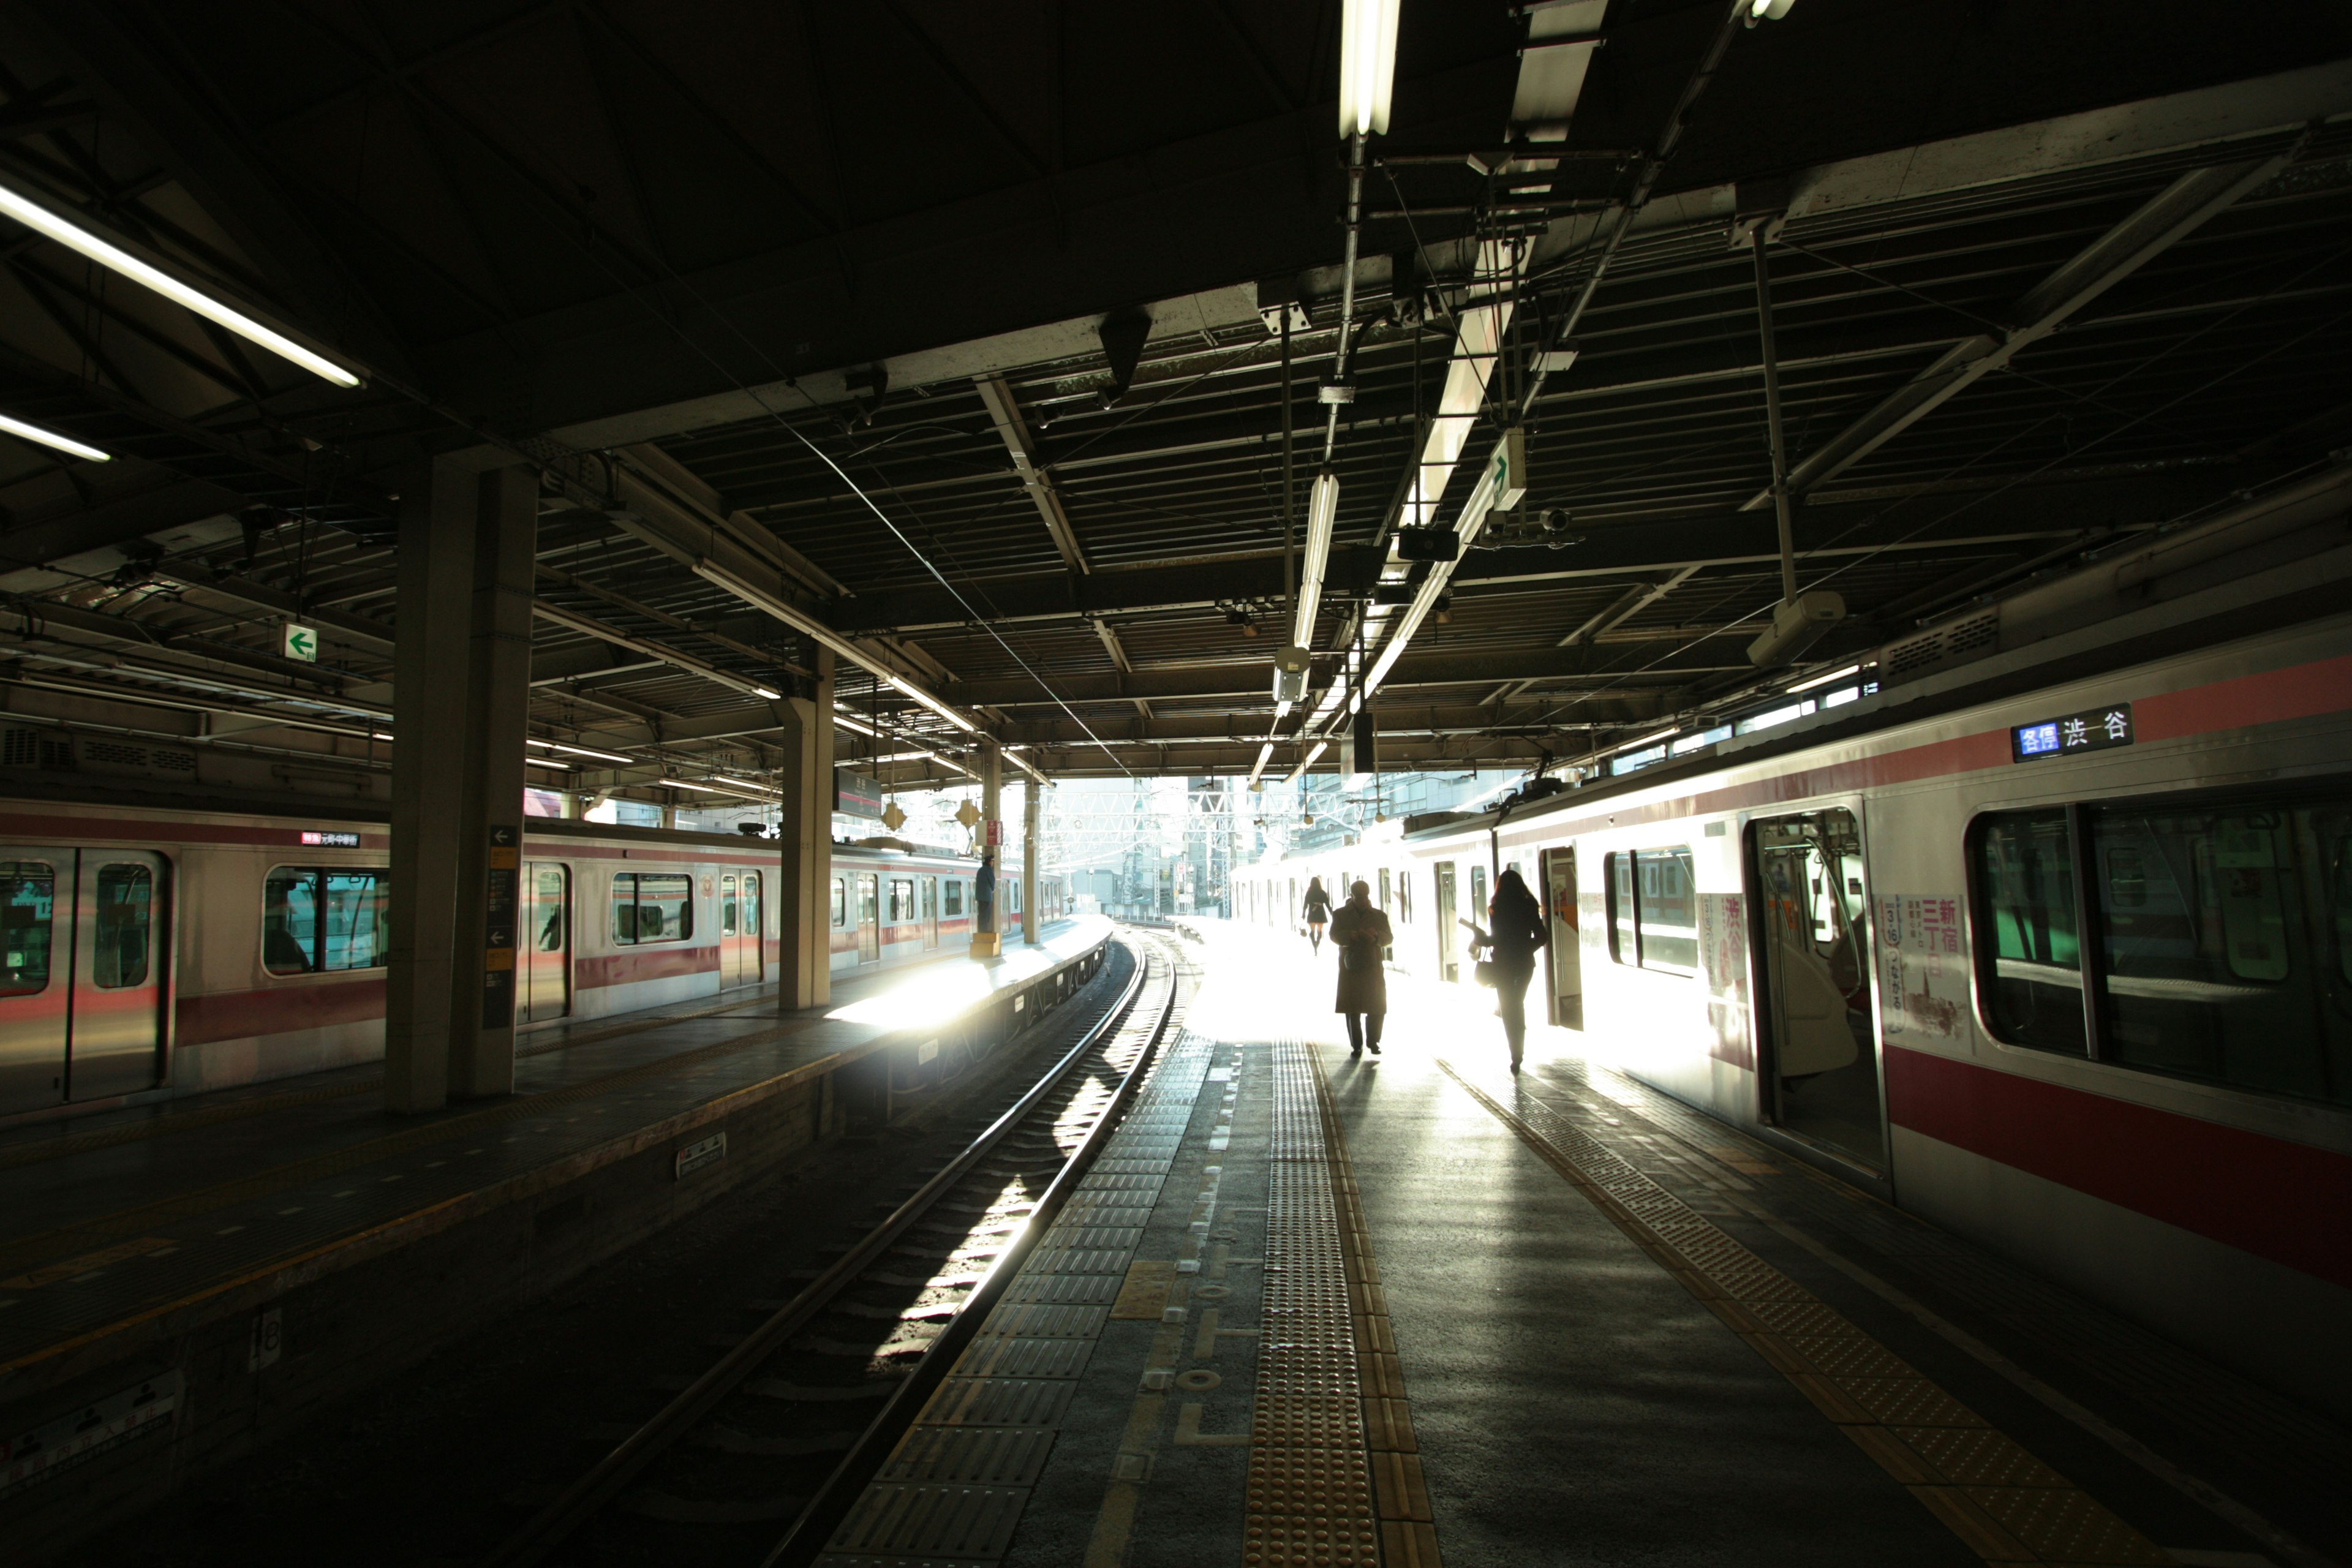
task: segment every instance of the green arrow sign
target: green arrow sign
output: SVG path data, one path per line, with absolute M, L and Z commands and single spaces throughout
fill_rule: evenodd
M 284 628 L 282 649 L 284 657 L 305 662 L 317 662 L 318 646 L 316 634 L 313 628 L 289 623 Z

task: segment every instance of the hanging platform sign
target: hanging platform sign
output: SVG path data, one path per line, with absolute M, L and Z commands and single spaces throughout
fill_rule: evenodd
M 283 626 L 281 650 L 285 658 L 316 664 L 319 652 L 318 637 L 314 627 L 288 623 Z
M 836 768 L 835 772 L 835 811 L 844 815 L 876 819 L 881 818 L 884 811 L 884 793 L 879 781 L 873 777 L 846 769 Z

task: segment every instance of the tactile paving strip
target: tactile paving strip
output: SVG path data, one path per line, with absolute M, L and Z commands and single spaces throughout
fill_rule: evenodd
M 1362 1408 L 1365 1387 L 1350 1299 L 1349 1265 L 1320 1080 L 1308 1046 L 1284 1040 L 1273 1047 L 1273 1105 L 1261 1340 L 1251 1433 L 1244 1558 L 1246 1568 L 1328 1568 L 1381 1562 L 1381 1540 Z
M 908 1568 L 988 1563 L 1003 1557 L 1143 1233 L 1138 1226 L 1105 1225 L 1109 1216 L 1148 1217 L 1195 1108 L 1214 1045 L 1210 1040 L 1181 1033 L 1156 1061 L 1121 1123 L 982 1326 L 832 1540 L 819 1568 Z
M 1440 1065 L 1733 1329 L 1968 1545 L 1989 1563 L 2159 1564 L 2175 1561 L 2155 1543 L 1793 1280 L 1763 1260 L 1545 1101 L 1519 1088 L 1515 1113 L 1441 1058 Z

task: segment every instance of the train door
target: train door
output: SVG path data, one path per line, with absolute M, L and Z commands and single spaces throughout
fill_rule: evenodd
M 1456 870 L 1454 862 L 1444 861 L 1434 866 L 1435 904 L 1435 921 L 1437 931 L 1439 977 L 1448 983 L 1459 980 L 1459 942 L 1457 921 Z
M 526 935 L 515 1017 L 519 1025 L 564 1017 L 570 1013 L 569 869 L 560 863 L 534 862 L 525 868 L 523 928 Z
M 1549 930 L 1548 971 L 1550 977 L 1550 1022 L 1557 1026 L 1582 1029 L 1580 950 L 1579 938 L 1575 849 L 1571 847 L 1541 850 L 1539 862 Z
M 1763 1027 L 1759 1067 L 1766 1120 L 1881 1170 L 1886 1165 L 1882 1094 L 1870 996 L 1872 962 L 1863 849 L 1858 819 L 1851 809 L 1834 807 L 1753 822 L 1749 826 L 1750 881 L 1757 902 L 1764 994 L 1757 1012 Z
M 0 1113 L 37 1109 L 68 1100 L 90 1100 L 152 1088 L 159 1081 L 163 1043 L 163 862 L 158 855 L 133 851 L 56 849 L 0 847 Z
M 761 946 L 761 877 L 757 872 L 722 873 L 719 879 L 719 908 L 720 984 L 722 989 L 760 983 L 764 977 Z
M 935 875 L 919 879 L 919 914 L 923 948 L 935 951 L 940 945 L 939 904 L 939 879 Z
M 858 961 L 862 963 L 877 963 L 881 956 L 881 944 L 878 873 L 867 872 L 856 875 Z
M 764 982 L 764 935 L 763 874 L 756 871 L 740 872 L 740 972 L 742 984 L 756 984 Z

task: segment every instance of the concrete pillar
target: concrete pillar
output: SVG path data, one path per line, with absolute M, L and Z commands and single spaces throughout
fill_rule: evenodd
M 972 943 L 973 957 L 991 957 L 1000 952 L 1003 907 L 1007 900 L 1004 889 L 1003 838 L 1001 813 L 1002 757 L 995 740 L 983 737 L 981 743 L 982 771 L 982 856 L 992 856 L 998 878 L 996 893 L 986 920 L 979 923 Z
M 384 1090 L 386 1108 L 397 1111 L 434 1110 L 446 1103 L 460 864 L 458 825 L 464 804 L 466 729 L 469 692 L 478 476 L 441 459 L 414 464 L 401 478 L 395 569 L 399 625 L 394 653 L 395 721 L 392 793 L 390 944 L 387 957 Z
M 1022 882 L 1022 922 L 1024 942 L 1033 946 L 1038 942 L 1039 915 L 1038 882 L 1040 858 L 1040 828 L 1043 785 L 1033 773 L 1024 783 L 1024 806 Z
M 529 705 L 538 480 L 531 469 L 510 466 L 479 474 L 477 482 L 468 677 L 450 1033 L 449 1093 L 454 1099 L 504 1095 L 514 1089 L 514 1037 L 522 845 L 525 733 Z
M 780 823 L 781 855 L 775 900 L 780 951 L 780 1012 L 829 1005 L 831 933 L 830 892 L 831 821 L 835 801 L 834 655 L 821 647 L 814 651 L 814 698 L 794 697 L 775 704 L 781 731 L 776 739 L 784 754 Z

